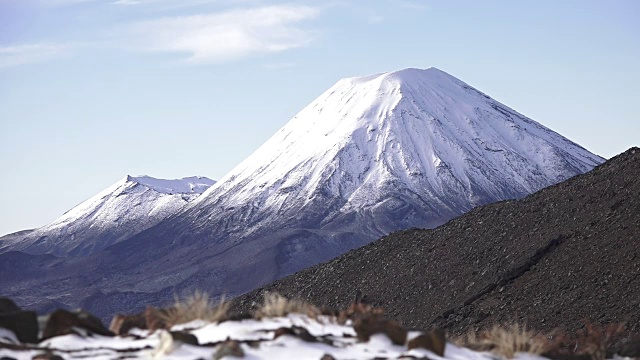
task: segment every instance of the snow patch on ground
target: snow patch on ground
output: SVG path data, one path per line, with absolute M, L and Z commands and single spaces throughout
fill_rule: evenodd
M 20 360 L 30 360 L 35 356 L 46 351 L 67 359 L 89 358 L 99 360 L 115 359 L 125 357 L 129 359 L 163 359 L 180 360 L 213 359 L 223 345 L 225 341 L 234 340 L 239 342 L 245 359 L 282 359 L 317 360 L 328 354 L 336 359 L 396 359 L 401 357 L 426 358 L 434 360 L 493 360 L 501 358 L 493 354 L 474 351 L 451 344 L 446 345 L 444 358 L 424 349 L 408 350 L 407 346 L 394 345 L 385 334 L 372 335 L 369 341 L 363 342 L 357 340 L 354 329 L 348 324 L 342 325 L 327 317 L 321 316 L 316 319 L 297 314 L 291 314 L 285 317 L 256 320 L 228 321 L 220 323 L 209 323 L 198 321 L 174 327 L 172 331 L 188 331 L 198 339 L 200 346 L 189 345 L 173 340 L 170 334 L 164 330 L 152 332 L 136 329 L 132 330 L 128 336 L 108 337 L 100 336 L 82 337 L 75 335 L 68 335 L 52 338 L 28 349 L 20 350 L 0 347 L 0 357 L 6 356 Z M 280 328 L 294 326 L 305 328 L 311 335 L 323 338 L 324 342 L 308 342 L 294 336 L 284 335 L 274 338 L 274 331 Z M 519 353 L 513 358 L 519 360 L 537 360 L 545 358 L 529 354 Z M 422 333 L 414 331 L 409 333 L 408 340 L 416 337 Z

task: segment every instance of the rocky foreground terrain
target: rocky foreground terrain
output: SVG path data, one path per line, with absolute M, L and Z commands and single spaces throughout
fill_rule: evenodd
M 255 359 L 311 359 L 315 360 L 358 359 L 498 360 L 503 359 L 534 360 L 554 359 L 587 360 L 621 359 L 640 356 L 640 339 L 629 339 L 620 346 L 611 346 L 620 328 L 594 328 L 569 341 L 560 334 L 546 335 L 529 331 L 518 325 L 497 327 L 485 332 L 471 332 L 468 336 L 453 338 L 439 327 L 426 331 L 408 331 L 395 321 L 386 319 L 382 309 L 356 302 L 340 312 L 320 309 L 304 302 L 288 300 L 277 294 L 266 294 L 263 303 L 254 313 L 230 317 L 228 303 L 211 304 L 206 296 L 197 293 L 193 298 L 177 301 L 172 307 L 160 309 L 149 307 L 142 313 L 131 315 L 116 315 L 108 329 L 93 315 L 81 310 L 74 311 L 58 310 L 44 316 L 36 317 L 35 312 L 22 310 L 8 298 L 0 298 L 0 360 L 124 359 L 162 359 L 191 360 L 232 358 Z
M 236 299 L 235 308 L 246 311 L 260 299 L 265 291 L 276 291 L 288 297 L 303 299 L 319 306 L 342 308 L 355 298 L 386 309 L 388 316 L 411 328 L 443 327 L 452 333 L 487 328 L 493 324 L 517 322 L 538 330 L 564 329 L 571 331 L 584 328 L 585 321 L 599 324 L 626 323 L 628 332 L 640 332 L 640 149 L 632 148 L 591 171 L 517 201 L 506 201 L 478 208 L 434 230 L 414 229 L 393 233 L 371 244 L 349 252 L 333 260 L 294 274 Z
M 168 309 L 149 308 L 142 314 L 115 317 L 109 330 L 97 318 L 87 312 L 59 310 L 38 319 L 33 312 L 21 310 L 9 299 L 0 297 L 0 355 L 2 360 L 17 359 L 115 359 L 138 358 L 197 359 L 219 359 L 224 357 L 260 359 L 331 359 L 342 358 L 355 359 L 408 357 L 413 358 L 425 358 L 431 355 L 442 358 L 491 359 L 485 355 L 447 343 L 444 332 L 440 330 L 422 333 L 408 332 L 396 322 L 384 320 L 378 311 L 362 304 L 356 304 L 338 315 L 322 314 L 317 308 L 298 302 L 291 302 L 277 295 L 271 296 L 254 316 L 247 316 L 233 320 L 226 317 L 226 306 L 222 304 L 217 307 L 212 307 L 205 296 L 197 295 L 186 302 L 179 303 Z M 536 358 L 526 354 L 520 354 L 519 359 Z

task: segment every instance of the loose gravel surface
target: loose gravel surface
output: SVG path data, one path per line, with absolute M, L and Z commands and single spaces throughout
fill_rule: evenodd
M 585 320 L 595 323 L 625 322 L 630 332 L 640 332 L 640 149 L 633 148 L 589 172 L 516 201 L 507 201 L 480 207 L 433 230 L 412 229 L 391 234 L 371 244 L 349 252 L 333 260 L 294 274 L 236 299 L 234 309 L 246 311 L 262 301 L 262 291 L 276 291 L 288 297 L 303 299 L 320 306 L 344 308 L 357 297 L 373 305 L 385 308 L 387 316 L 411 328 L 443 327 L 454 333 L 490 326 L 495 323 L 519 322 L 540 330 L 563 328 L 569 331 L 582 327 Z

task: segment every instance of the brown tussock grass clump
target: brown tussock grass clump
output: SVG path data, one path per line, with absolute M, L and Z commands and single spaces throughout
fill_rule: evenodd
M 489 330 L 482 331 L 478 333 L 471 332 L 461 338 L 456 339 L 454 342 L 458 345 L 464 346 L 474 350 L 483 351 L 489 351 L 508 359 L 512 359 L 518 351 L 538 355 L 542 354 L 549 350 L 551 345 L 545 336 L 536 333 L 528 330 L 522 325 L 515 323 L 507 326 L 495 326 Z
M 259 319 L 285 316 L 292 313 L 297 313 L 306 315 L 312 318 L 317 318 L 322 312 L 316 307 L 304 301 L 288 299 L 277 293 L 271 292 L 264 293 L 264 302 L 262 306 L 254 312 L 254 317 Z
M 218 322 L 226 320 L 231 303 L 225 301 L 223 296 L 216 306 L 210 300 L 209 295 L 203 292 L 197 291 L 194 294 L 183 299 L 176 298 L 174 305 L 160 315 L 163 319 L 167 328 L 171 328 L 172 326 L 189 322 L 195 320 L 202 320 L 210 322 Z
M 356 320 L 358 319 L 371 317 L 383 319 L 384 317 L 384 309 L 378 307 L 374 307 L 368 304 L 356 301 L 351 304 L 348 308 L 339 312 L 337 319 L 339 324 L 345 324 L 347 320 Z
M 579 343 L 583 344 L 584 352 L 591 354 L 593 359 L 602 360 L 606 358 L 608 348 L 613 345 L 614 341 L 620 337 L 625 332 L 625 325 L 620 323 L 618 324 L 610 324 L 602 326 L 597 326 L 590 323 L 585 323 L 585 329 L 578 331 Z
M 598 325 L 584 320 L 584 328 L 577 330 L 575 334 L 561 333 L 554 337 L 552 350 L 550 352 L 551 357 L 559 357 L 557 355 L 575 354 L 579 355 L 586 354 L 590 355 L 592 360 L 603 360 L 607 358 L 607 351 L 612 349 L 615 342 L 624 336 L 626 327 L 624 323 L 615 323 Z

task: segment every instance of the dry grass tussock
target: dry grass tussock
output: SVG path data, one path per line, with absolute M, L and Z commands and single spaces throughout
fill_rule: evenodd
M 614 343 L 623 337 L 625 332 L 625 325 L 621 323 L 615 323 L 599 325 L 584 321 L 584 328 L 579 330 L 574 334 L 561 333 L 554 338 L 553 345 L 555 352 L 559 354 L 589 354 L 593 360 L 603 360 L 607 358 L 607 350 L 613 350 Z
M 607 349 L 612 346 L 615 340 L 619 339 L 625 331 L 625 325 L 620 323 L 615 323 L 602 326 L 598 326 L 591 323 L 586 322 L 584 329 L 578 332 L 579 339 L 578 342 L 583 344 L 583 351 L 591 354 L 593 359 L 604 360 L 607 356 Z
M 506 326 L 495 326 L 489 330 L 482 331 L 478 333 L 471 332 L 464 336 L 453 341 L 462 346 L 481 351 L 489 351 L 495 354 L 502 356 L 507 359 L 512 359 L 517 352 L 524 352 L 539 355 L 548 351 L 551 345 L 545 336 L 528 330 L 522 325 L 516 323 Z
M 189 322 L 195 320 L 202 320 L 212 322 L 218 322 L 226 320 L 231 303 L 224 301 L 224 296 L 216 306 L 210 299 L 209 295 L 203 292 L 197 291 L 194 294 L 184 299 L 180 299 L 176 298 L 174 305 L 170 308 L 162 315 L 163 319 L 168 327 Z
M 294 300 L 288 299 L 277 293 L 268 292 L 264 294 L 264 302 L 262 306 L 254 312 L 254 317 L 258 319 L 285 316 L 292 313 L 297 313 L 306 315 L 310 317 L 315 318 L 321 314 L 321 311 L 316 307 L 308 303 L 301 300 Z
M 479 351 L 488 351 L 506 359 L 513 359 L 517 353 L 527 353 L 554 358 L 562 357 L 566 355 L 587 354 L 594 360 L 602 360 L 606 358 L 607 352 L 624 333 L 624 324 L 610 324 L 602 327 L 585 322 L 585 327 L 572 335 L 558 330 L 551 334 L 542 334 L 529 330 L 522 324 L 514 323 L 510 325 L 496 325 L 492 328 L 478 332 L 474 331 L 452 340 L 456 345 Z M 352 319 L 365 336 L 369 332 L 384 332 L 391 328 L 389 321 L 384 320 L 384 310 L 362 303 L 356 302 L 343 311 L 324 311 L 304 301 L 288 299 L 275 292 L 266 292 L 264 296 L 264 303 L 252 314 L 255 319 L 282 317 L 292 313 L 302 314 L 316 319 L 322 314 L 330 316 L 341 325 Z M 229 320 L 228 314 L 231 304 L 223 299 L 215 306 L 206 293 L 196 291 L 193 295 L 183 299 L 176 299 L 175 304 L 167 309 L 155 310 L 161 321 L 162 327 L 168 329 L 175 325 L 189 322 L 197 319 L 212 322 Z M 404 343 L 406 336 L 397 343 Z M 147 316 L 147 327 L 150 320 Z

